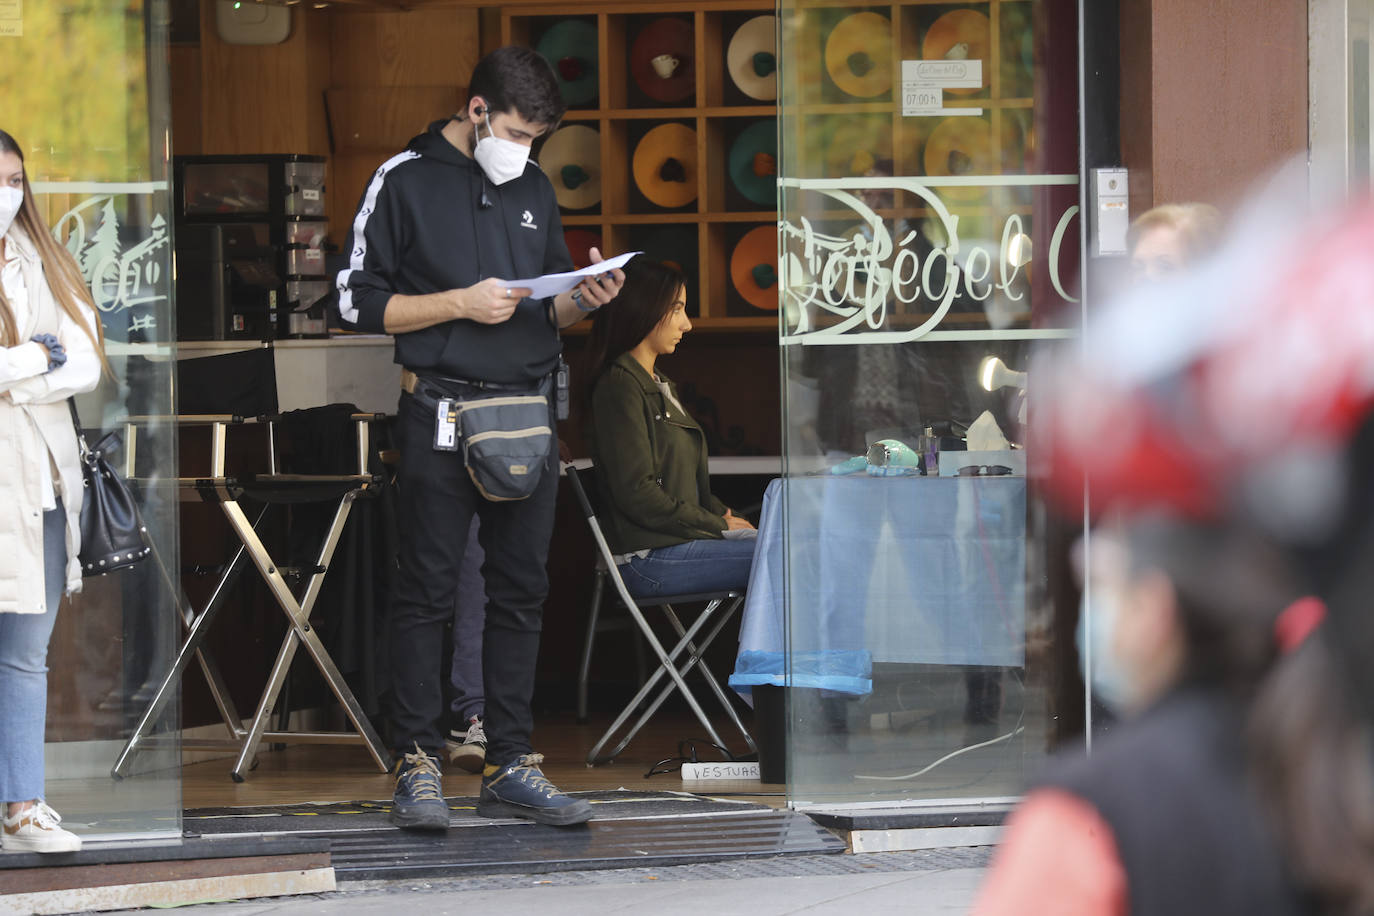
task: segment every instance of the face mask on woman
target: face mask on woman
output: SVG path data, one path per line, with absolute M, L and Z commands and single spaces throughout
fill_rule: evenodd
M 522 144 L 494 136 L 492 131 L 489 114 L 484 111 L 484 120 L 488 136 L 480 137 L 480 126 L 475 127 L 476 142 L 474 150 L 474 158 L 492 183 L 499 186 L 523 174 L 530 152 L 530 148 Z
M 23 202 L 23 192 L 20 188 L 6 187 L 0 189 L 0 237 L 7 232 L 17 216 Z

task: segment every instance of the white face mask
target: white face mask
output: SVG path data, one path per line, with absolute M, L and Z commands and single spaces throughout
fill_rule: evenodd
M 23 193 L 21 189 L 10 187 L 0 188 L 0 237 L 6 233 L 15 219 L 23 203 Z
M 474 158 L 492 183 L 499 186 L 522 175 L 530 153 L 530 148 L 522 144 L 496 137 L 492 131 L 489 114 L 484 114 L 488 136 L 480 137 L 480 127 L 475 128 L 476 142 L 474 152 Z
M 1093 590 L 1092 601 L 1093 619 L 1091 629 L 1087 627 L 1086 602 L 1081 603 L 1077 637 L 1080 650 L 1080 672 L 1086 674 L 1093 696 L 1114 713 L 1121 715 L 1131 707 L 1135 692 L 1134 683 L 1115 653 L 1115 632 L 1121 612 L 1119 595 L 1115 589 L 1101 588 Z M 1090 648 L 1092 663 L 1092 672 L 1083 672 L 1085 657 L 1084 648 Z

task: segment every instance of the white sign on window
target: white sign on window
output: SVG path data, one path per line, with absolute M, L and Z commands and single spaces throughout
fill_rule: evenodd
M 23 33 L 22 16 L 22 0 L 0 0 L 0 37 L 22 37 Z
M 902 62 L 903 115 L 908 117 L 917 116 L 977 116 L 982 114 L 982 108 L 945 108 L 943 92 L 947 89 L 978 89 L 983 87 L 982 59 L 938 60 L 906 60 Z

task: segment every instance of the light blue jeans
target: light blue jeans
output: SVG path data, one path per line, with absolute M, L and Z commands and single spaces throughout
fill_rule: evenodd
M 47 693 L 47 650 L 65 585 L 66 555 L 66 518 L 60 502 L 58 508 L 44 513 L 44 567 L 47 611 L 41 614 L 0 613 L 0 802 L 20 802 L 44 797 L 44 749 Z
M 619 567 L 623 581 L 633 596 L 641 598 L 665 595 L 703 593 L 732 589 L 743 590 L 748 584 L 757 538 L 736 539 L 695 539 L 679 544 L 652 549 L 646 558 L 634 557 Z

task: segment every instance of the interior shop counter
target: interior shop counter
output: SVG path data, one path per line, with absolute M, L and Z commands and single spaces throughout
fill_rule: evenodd
M 770 483 L 763 499 L 759 538 L 741 625 L 740 645 L 731 685 L 742 693 L 757 685 L 817 687 L 852 694 L 870 693 L 872 662 L 1021 667 L 1024 663 L 1026 588 L 1026 482 L 1024 477 L 875 477 L 856 475 L 795 477 Z M 784 582 L 784 550 L 787 554 L 790 590 Z M 791 650 L 790 681 L 785 652 Z
M 387 335 L 350 335 L 345 337 L 309 339 L 286 339 L 273 342 L 279 408 L 282 412 L 334 403 L 353 403 L 363 412 L 394 413 L 399 393 L 400 367 L 393 362 L 393 338 Z M 177 359 L 183 360 L 255 349 L 266 345 L 255 341 L 185 341 L 177 344 Z

